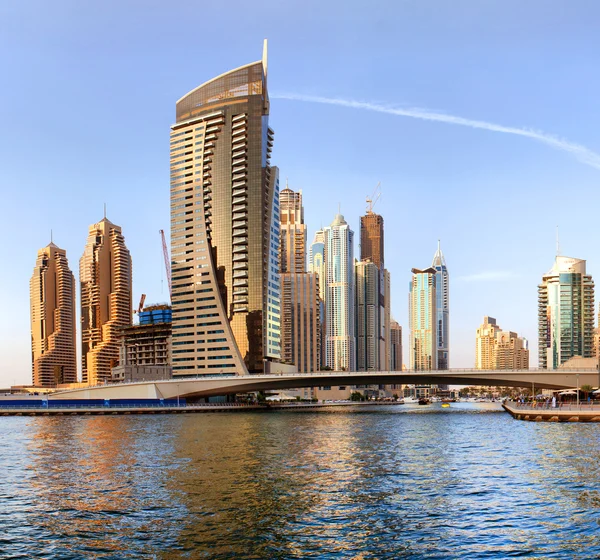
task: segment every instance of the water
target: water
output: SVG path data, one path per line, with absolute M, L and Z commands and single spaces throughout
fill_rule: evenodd
M 150 416 L 0 417 L 0 558 L 403 558 L 600 558 L 600 425 L 517 422 L 495 405 L 460 404 L 444 410 L 438 407 L 397 406 L 294 412 L 256 412 Z

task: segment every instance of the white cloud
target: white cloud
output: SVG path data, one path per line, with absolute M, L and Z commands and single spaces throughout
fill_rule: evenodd
M 307 95 L 282 93 L 270 96 L 275 99 L 284 99 L 341 106 L 430 121 L 434 121 L 526 137 L 541 142 L 558 150 L 568 152 L 584 164 L 600 169 L 600 155 L 586 147 L 566 140 L 544 132 L 531 129 L 505 126 L 483 121 L 470 119 L 419 108 L 396 108 L 369 102 L 363 102 L 340 98 L 331 98 Z
M 495 281 L 498 281 L 516 278 L 518 275 L 511 271 L 485 271 L 483 272 L 477 273 L 469 275 L 458 276 L 455 280 L 466 282 Z

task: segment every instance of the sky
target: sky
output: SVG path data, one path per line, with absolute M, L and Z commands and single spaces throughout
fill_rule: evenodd
M 392 315 L 404 328 L 404 360 L 408 361 L 408 286 L 412 269 L 430 266 L 439 238 L 450 273 L 450 367 L 474 367 L 475 332 L 485 314 L 496 318 L 500 326 L 530 339 L 532 367 L 537 365 L 537 286 L 554 261 L 558 225 L 561 254 L 588 260 L 588 272 L 600 280 L 597 215 L 600 202 L 600 66 L 600 3 L 594 0 L 403 0 L 374 2 L 297 0 L 205 2 L 34 0 L 4 0 L 0 5 L 0 167 L 3 319 L 0 323 L 0 387 L 31 382 L 29 283 L 38 250 L 51 240 L 65 250 L 76 277 L 89 225 L 101 220 L 106 202 L 108 219 L 122 227 L 134 264 L 134 303 L 145 293 L 147 303 L 168 301 L 159 229 L 169 230 L 169 128 L 175 119 L 175 102 L 187 92 L 219 74 L 261 58 L 263 38 L 269 38 L 270 125 L 276 133 L 272 161 L 292 189 L 303 191 L 309 243 L 318 227 L 331 223 L 339 207 L 359 239 L 359 218 L 379 181 L 382 194 L 374 208 L 385 219 L 386 265 L 392 276 Z

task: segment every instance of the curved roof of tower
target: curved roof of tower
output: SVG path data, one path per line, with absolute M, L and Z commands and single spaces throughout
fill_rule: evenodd
M 347 222 L 345 220 L 343 215 L 341 214 L 337 214 L 334 219 L 334 220 L 331 225 L 333 226 L 346 225 L 347 225 Z

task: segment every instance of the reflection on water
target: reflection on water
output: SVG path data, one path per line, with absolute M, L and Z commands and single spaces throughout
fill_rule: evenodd
M 0 424 L 4 435 L 0 455 L 3 483 L 0 487 L 0 557 L 81 558 L 293 558 L 298 557 L 375 558 L 506 558 L 514 555 L 533 558 L 594 558 L 600 556 L 600 425 L 557 424 L 517 422 L 491 405 L 454 405 L 449 409 L 406 406 L 312 412 L 236 413 L 165 416 L 3 418 Z

